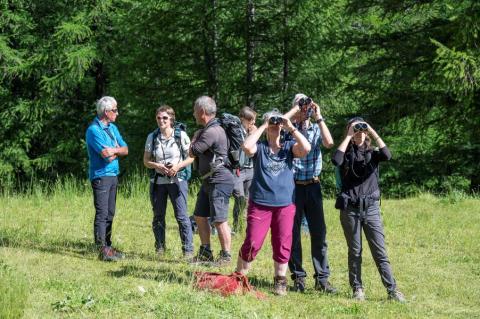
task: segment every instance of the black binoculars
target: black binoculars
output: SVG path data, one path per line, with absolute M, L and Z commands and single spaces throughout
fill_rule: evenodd
M 303 97 L 298 100 L 298 105 L 301 107 L 308 105 L 312 103 L 312 99 L 309 97 L 303 98 Z
M 368 125 L 364 122 L 359 122 L 361 123 L 356 123 L 353 128 L 354 132 L 364 132 L 368 130 Z
M 283 118 L 279 116 L 272 116 L 271 118 L 270 116 L 268 123 L 273 125 L 277 125 L 282 123 L 283 122 Z

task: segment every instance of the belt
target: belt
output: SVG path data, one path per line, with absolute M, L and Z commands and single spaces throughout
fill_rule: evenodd
M 320 183 L 320 180 L 318 176 L 317 176 L 313 178 L 308 180 L 295 180 L 295 184 L 300 185 L 304 185 L 302 186 L 313 184 Z

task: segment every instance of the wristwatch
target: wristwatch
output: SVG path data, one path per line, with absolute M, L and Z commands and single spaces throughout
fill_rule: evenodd
M 325 118 L 321 117 L 317 120 L 316 119 L 316 123 L 319 124 L 323 121 L 325 120 L 323 119 Z

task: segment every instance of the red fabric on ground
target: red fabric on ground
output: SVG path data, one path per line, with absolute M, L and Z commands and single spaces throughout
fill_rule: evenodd
M 247 277 L 241 273 L 237 272 L 233 272 L 232 274 L 228 275 L 212 272 L 194 272 L 196 279 L 194 286 L 195 288 L 203 290 L 207 290 L 221 294 L 223 296 L 236 295 L 250 293 L 254 293 L 256 297 L 260 299 L 264 299 L 265 295 L 259 292 L 254 290 L 254 287 L 250 285 Z

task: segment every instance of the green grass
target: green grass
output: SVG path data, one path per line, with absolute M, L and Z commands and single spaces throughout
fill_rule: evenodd
M 333 201 L 328 199 L 324 204 L 327 219 L 331 281 L 342 292 L 337 296 L 327 296 L 314 292 L 308 238 L 303 236 L 305 265 L 309 275 L 307 292 L 303 294 L 290 292 L 286 298 L 271 295 L 272 273 L 271 247 L 268 239 L 254 264 L 249 276 L 256 287 L 267 294 L 267 299 L 260 301 L 249 295 L 225 298 L 205 292 L 192 290 L 193 272 L 197 270 L 231 272 L 234 266 L 223 269 L 193 266 L 181 261 L 181 252 L 177 226 L 169 204 L 167 239 L 168 251 L 163 261 L 155 260 L 151 227 L 151 213 L 146 184 L 139 181 L 124 184 L 117 202 L 117 214 L 114 225 L 114 243 L 127 254 L 127 259 L 117 263 L 104 263 L 99 261 L 92 245 L 92 226 L 94 213 L 90 186 L 67 182 L 51 188 L 47 195 L 44 190 L 37 189 L 24 196 L 8 194 L 0 197 L 0 311 L 0 318 L 17 318 L 23 313 L 24 318 L 304 318 L 427 318 L 480 318 L 480 253 L 479 234 L 480 216 L 478 212 L 480 200 L 456 196 L 452 199 L 425 195 L 415 198 L 399 200 L 382 200 L 382 207 L 389 255 L 398 286 L 408 299 L 408 304 L 399 304 L 388 301 L 367 245 L 363 253 L 363 277 L 368 300 L 362 303 L 351 301 L 347 275 L 347 250 Z M 235 236 L 233 242 L 234 259 L 243 240 L 243 236 Z M 215 253 L 219 250 L 218 239 L 212 242 Z M 9 315 L 1 312 L 8 308 L 12 310 Z M 196 234 L 194 243 L 198 248 L 199 240 Z M 193 196 L 188 206 L 193 209 Z

